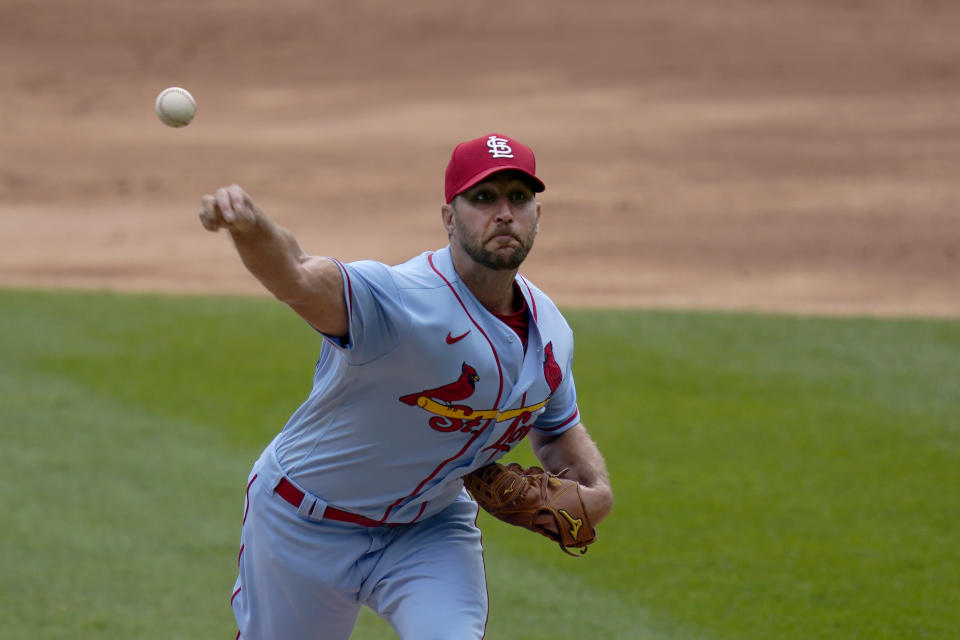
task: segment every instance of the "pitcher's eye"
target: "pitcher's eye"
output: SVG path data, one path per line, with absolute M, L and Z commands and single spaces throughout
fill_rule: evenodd
M 528 201 L 532 198 L 532 194 L 526 190 L 518 190 L 512 191 L 507 195 L 512 203 L 524 203 Z
M 491 191 L 486 189 L 482 189 L 471 196 L 470 200 L 475 203 L 487 203 L 493 201 L 495 198 L 495 194 Z

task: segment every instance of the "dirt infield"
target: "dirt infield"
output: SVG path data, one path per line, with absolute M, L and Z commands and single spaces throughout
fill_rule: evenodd
M 525 272 L 562 304 L 732 308 L 815 312 L 960 316 L 960 38 L 960 4 L 944 1 L 621 1 L 590 3 L 568 0 L 475 3 L 306 0 L 131 3 L 125 0 L 44 3 L 0 1 L 0 95 L 6 111 L 0 127 L 0 284 L 182 291 L 258 292 L 259 286 L 241 267 L 226 238 L 204 233 L 195 217 L 200 196 L 225 183 L 240 182 L 272 216 L 295 231 L 307 251 L 346 259 L 374 258 L 391 263 L 445 243 L 439 221 L 443 169 L 454 142 L 496 131 L 511 134 L 534 147 L 545 183 L 543 230 Z M 178 131 L 159 124 L 151 108 L 157 91 L 172 84 L 189 88 L 200 103 L 195 123 Z

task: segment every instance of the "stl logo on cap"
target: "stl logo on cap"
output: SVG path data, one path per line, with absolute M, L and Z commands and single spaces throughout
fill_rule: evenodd
M 513 158 L 513 151 L 509 144 L 507 139 L 498 137 L 495 135 L 491 135 L 487 141 L 487 145 L 492 158 Z
M 458 144 L 454 149 L 446 169 L 444 191 L 446 202 L 451 203 L 456 196 L 497 172 L 509 170 L 514 170 L 525 174 L 534 192 L 542 192 L 545 188 L 544 184 L 535 174 L 536 163 L 533 151 L 521 142 L 502 134 L 492 133 Z

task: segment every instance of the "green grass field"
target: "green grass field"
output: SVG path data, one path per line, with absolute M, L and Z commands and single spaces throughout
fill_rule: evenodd
M 488 638 L 711 639 L 960 638 L 960 322 L 813 318 L 743 314 L 570 311 L 577 338 L 576 372 L 583 418 L 606 455 L 617 495 L 616 508 L 587 557 L 573 560 L 540 537 L 482 518 L 491 602 Z M 316 335 L 283 306 L 265 299 L 144 296 L 0 290 L 0 502 L 0 637 L 14 639 L 85 638 L 232 638 L 235 630 L 228 601 L 233 586 L 244 483 L 249 465 L 308 391 L 319 342 Z M 373 640 L 395 636 L 375 615 L 363 614 L 354 638 Z M 525 445 L 511 459 L 533 462 Z

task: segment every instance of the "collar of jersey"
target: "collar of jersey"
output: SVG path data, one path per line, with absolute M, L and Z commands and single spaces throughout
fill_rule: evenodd
M 443 276 L 452 284 L 462 282 L 453 265 L 452 258 L 449 245 L 441 249 L 435 251 L 432 255 L 433 263 Z M 532 293 L 526 285 L 524 279 L 518 273 L 514 280 L 525 300 L 528 309 L 535 309 L 535 302 L 530 299 Z M 470 296 L 472 304 L 479 308 L 483 308 L 471 291 Z M 461 293 L 469 292 L 468 288 L 465 284 L 459 288 Z M 536 314 L 534 311 L 531 318 L 532 322 L 536 322 Z

